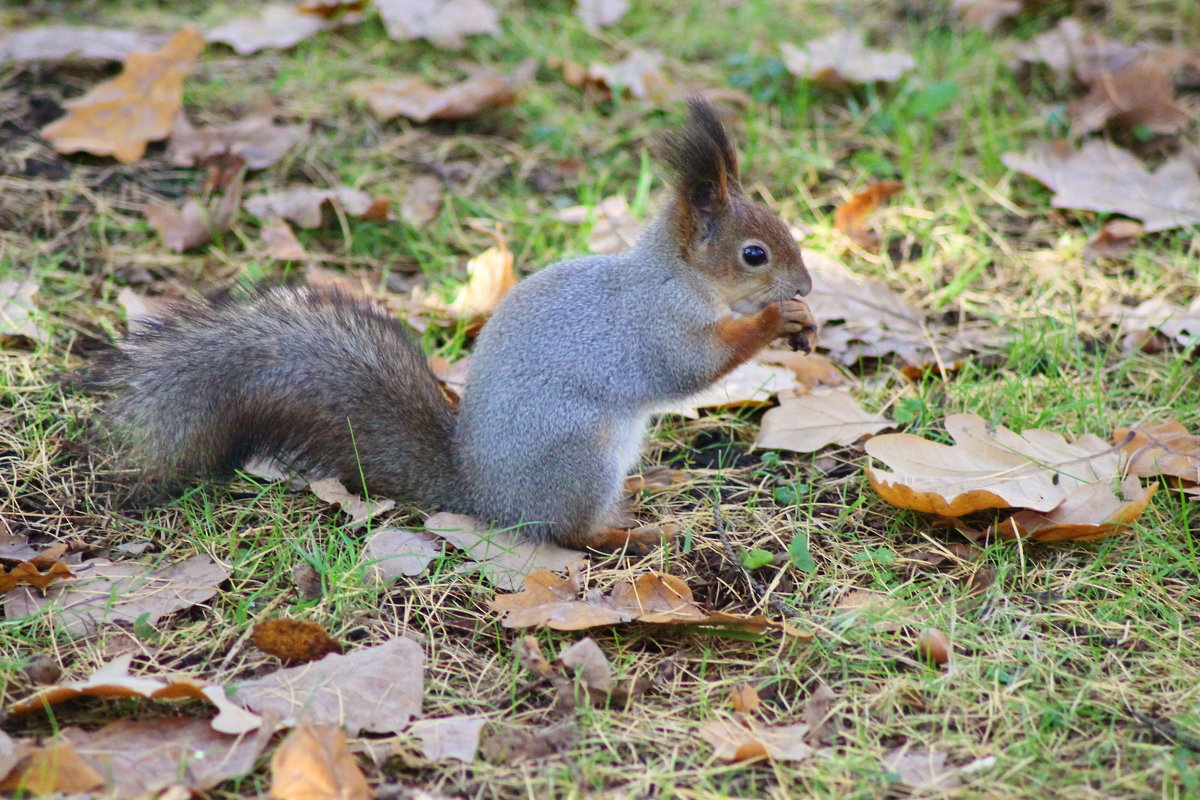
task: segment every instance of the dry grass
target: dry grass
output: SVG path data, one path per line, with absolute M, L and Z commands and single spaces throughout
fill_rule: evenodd
M 60 385 L 58 377 L 124 326 L 115 293 L 124 285 L 155 294 L 282 274 L 279 266 L 254 259 L 252 221 L 184 257 L 165 254 L 139 211 L 148 197 L 181 198 L 195 192 L 196 175 L 167 166 L 160 148 L 133 166 L 55 154 L 31 133 L 98 73 L 0 67 L 0 269 L 37 279 L 47 345 L 5 347 L 0 364 L 0 514 L 7 532 L 92 555 L 171 561 L 204 551 L 233 567 L 215 600 L 150 626 L 113 627 L 72 640 L 47 620 L 0 619 L 0 703 L 31 692 L 26 666 L 46 658 L 75 678 L 128 651 L 141 671 L 185 670 L 229 685 L 277 666 L 246 641 L 253 622 L 280 613 L 317 621 L 349 647 L 409 635 L 426 647 L 426 715 L 485 714 L 497 742 L 551 732 L 556 752 L 519 763 L 496 756 L 467 765 L 425 764 L 402 735 L 403 757 L 363 765 L 382 797 L 410 797 L 415 789 L 459 797 L 882 797 L 906 793 L 878 764 L 893 747 L 937 747 L 956 765 L 995 757 L 948 794 L 965 797 L 1185 797 L 1200 794 L 1200 549 L 1196 503 L 1163 489 L 1132 534 L 1092 545 L 984 544 L 968 557 L 929 558 L 963 544 L 960 534 L 881 503 L 862 476 L 860 448 L 829 449 L 814 456 L 750 452 L 757 412 L 659 422 L 646 459 L 691 469 L 690 482 L 638 501 L 639 518 L 683 525 L 681 545 L 633 561 L 594 557 L 590 575 L 600 587 L 647 567 L 682 576 L 709 607 L 776 615 L 784 602 L 815 638 L 742 639 L 632 626 L 592 631 L 621 678 L 648 677 L 653 688 L 627 702 L 555 716 L 553 690 L 525 674 L 510 649 L 515 637 L 486 606 L 492 589 L 456 574 L 454 554 L 436 560 L 427 574 L 381 589 L 368 581 L 358 559 L 363 537 L 308 495 L 245 482 L 194 488 L 155 504 L 132 504 L 103 480 L 103 456 L 85 445 L 94 402 Z M 1035 426 L 1107 436 L 1113 426 L 1174 415 L 1194 429 L 1200 424 L 1200 389 L 1191 353 L 1123 354 L 1099 311 L 1107 304 L 1168 294 L 1185 301 L 1195 294 L 1200 254 L 1192 231 L 1151 236 L 1123 262 L 1085 264 L 1082 246 L 1101 218 L 1048 209 L 1048 194 L 999 165 L 998 154 L 1048 134 L 1047 113 L 1066 99 L 1060 89 L 1007 74 L 1001 39 L 1029 36 L 1051 24 L 1054 6 L 993 39 L 957 27 L 943 3 L 877 1 L 856 17 L 917 55 L 917 82 L 956 81 L 962 99 L 931 120 L 907 117 L 887 89 L 838 95 L 777 76 L 774 43 L 833 29 L 842 4 L 729 3 L 730 25 L 707 12 L 661 1 L 642 4 L 620 30 L 642 46 L 659 46 L 717 84 L 736 80 L 760 95 L 741 133 L 751 187 L 788 219 L 808 225 L 813 249 L 847 248 L 830 226 L 833 206 L 883 172 L 903 176 L 907 190 L 875 218 L 890 250 L 845 252 L 854 268 L 882 278 L 931 313 L 985 319 L 1010 337 L 998 363 L 971 363 L 952 381 L 907 382 L 888 362 L 857 369 L 865 406 L 910 413 L 913 432 L 934 433 L 945 414 L 967 410 L 1017 429 Z M 417 70 L 439 77 L 460 74 L 459 56 L 389 42 L 375 22 L 295 48 L 241 59 L 213 50 L 188 86 L 188 110 L 195 121 L 236 119 L 270 93 L 284 117 L 314 122 L 311 139 L 257 179 L 264 189 L 296 182 L 349 183 L 398 200 L 411 177 L 431 171 L 448 177 L 447 206 L 427 228 L 353 222 L 300 235 L 317 260 L 380 290 L 461 276 L 461 261 L 489 243 L 464 223 L 475 216 L 503 222 L 523 270 L 585 249 L 586 232 L 552 221 L 549 210 L 618 193 L 632 196 L 641 174 L 641 149 L 669 120 L 633 101 L 591 108 L 548 67 L 518 106 L 457 126 L 375 122 L 339 88 L 352 79 Z M 838 696 L 820 754 L 802 763 L 721 764 L 696 735 L 698 723 L 731 714 L 728 693 L 742 683 L 759 688 L 765 724 L 799 723 L 820 681 Z M 536 8 L 505 2 L 506 40 L 479 42 L 464 58 L 500 66 L 567 53 L 586 63 L 625 46 L 614 33 L 591 38 L 570 21 L 567 2 Z M 1196 47 L 1200 20 L 1192 2 L 1082 3 L 1109 37 L 1159 36 Z M 85 2 L 70 11 L 80 21 L 173 27 L 182 19 L 230 17 L 234 8 L 131 3 L 129 9 Z M 12 736 L 167 711 L 126 702 L 89 701 L 3 723 Z M 947 633 L 956 653 L 948 671 L 914 664 L 917 634 L 929 626 Z M 714 502 L 734 548 L 781 554 L 749 583 L 715 532 Z M 580 176 L 542 192 L 533 178 L 575 159 Z M 235 798 L 265 791 L 266 768 L 213 794 Z M 807 535 L 815 571 L 798 570 L 785 555 L 798 532 Z M 888 602 L 858 610 L 838 605 L 855 588 L 879 592 Z M 306 565 L 321 576 L 321 595 L 305 598 L 292 571 Z M 54 22 L 55 7 L 35 5 L 15 14 L 19 25 Z M 543 649 L 553 655 L 579 635 L 538 632 Z M 452 354 L 465 346 L 461 336 L 427 336 L 427 346 Z M 403 507 L 376 524 L 419 525 L 423 515 Z M 113 548 L 148 542 L 148 551 L 132 557 Z M 894 114 L 891 131 L 878 127 L 880 110 Z

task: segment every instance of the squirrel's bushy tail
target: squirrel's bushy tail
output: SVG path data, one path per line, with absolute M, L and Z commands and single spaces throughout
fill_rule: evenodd
M 455 507 L 462 504 L 450 445 L 455 415 L 423 357 L 402 325 L 361 299 L 322 289 L 274 287 L 237 298 L 227 296 L 183 301 L 159 318 L 133 324 L 130 334 L 83 375 L 83 388 L 113 393 L 102 412 L 102 426 L 128 465 L 139 469 L 147 482 L 227 474 L 253 456 L 274 456 L 295 468 L 342 479 L 350 488 L 368 487 L 375 494 L 416 500 L 432 507 Z

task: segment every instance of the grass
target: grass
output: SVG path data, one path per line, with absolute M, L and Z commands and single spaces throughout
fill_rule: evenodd
M 34 135 L 37 110 L 83 92 L 102 72 L 1 67 L 0 272 L 37 279 L 46 344 L 6 347 L 0 357 L 0 451 L 4 525 L 40 544 L 62 541 L 91 556 L 171 562 L 203 551 L 230 564 L 233 574 L 212 602 L 149 625 L 68 638 L 52 618 L 0 619 L 0 703 L 33 691 L 25 667 L 47 657 L 74 678 L 130 650 L 144 672 L 183 670 L 229 684 L 273 669 L 274 661 L 245 642 L 252 623 L 278 613 L 318 621 L 349 647 L 407 634 L 426 647 L 426 716 L 482 712 L 499 740 L 556 729 L 560 751 L 524 764 L 482 758 L 469 765 L 431 765 L 409 756 L 366 768 L 382 797 L 417 789 L 469 797 L 882 797 L 906 792 L 878 763 L 892 747 L 937 747 L 956 765 L 994 757 L 949 794 L 964 797 L 1200 797 L 1200 551 L 1197 504 L 1164 486 L 1131 534 L 1093 544 L 984 543 L 976 556 L 929 566 L 926 556 L 964 541 L 926 517 L 884 505 L 862 475 L 863 453 L 852 446 L 809 455 L 748 451 L 760 414 L 747 410 L 656 422 L 646 461 L 692 468 L 689 484 L 639 501 L 640 517 L 683 524 L 682 546 L 635 563 L 685 577 L 708 606 L 737 611 L 767 611 L 715 537 L 711 501 L 717 497 L 734 547 L 782 554 L 754 575 L 818 634 L 812 642 L 771 636 L 751 641 L 633 627 L 591 631 L 621 678 L 652 677 L 653 689 L 627 702 L 553 718 L 551 691 L 530 681 L 511 652 L 514 638 L 485 606 L 492 590 L 456 573 L 457 556 L 442 555 L 425 574 L 382 589 L 368 580 L 359 558 L 363 537 L 308 495 L 249 481 L 192 487 L 157 504 L 131 506 L 101 480 L 102 456 L 85 446 L 94 401 L 62 388 L 55 378 L 124 328 L 116 296 L 124 285 L 153 293 L 280 276 L 283 268 L 249 254 L 258 226 L 247 218 L 213 244 L 182 256 L 164 253 L 139 210 L 151 195 L 176 200 L 197 193 L 202 175 L 168 166 L 159 147 L 135 165 L 56 155 Z M 1124 260 L 1085 264 L 1082 246 L 1106 218 L 1049 208 L 1049 192 L 1003 167 L 1000 155 L 1061 133 L 1071 90 L 1040 71 L 1021 79 L 1007 67 L 1008 45 L 1049 28 L 1065 4 L 1050 4 L 992 37 L 962 27 L 942 2 L 680 4 L 639 2 L 616 29 L 589 35 L 559 1 L 534 4 L 502 2 L 504 37 L 475 39 L 463 54 L 390 41 L 376 20 L 321 35 L 290 50 L 241 58 L 210 46 L 184 93 L 193 121 L 234 120 L 269 97 L 285 118 L 312 122 L 310 139 L 256 178 L 258 189 L 344 182 L 399 201 L 410 178 L 435 168 L 452 175 L 440 216 L 425 227 L 355 221 L 298 234 L 319 261 L 385 291 L 419 276 L 448 287 L 461 279 L 464 260 L 491 243 L 466 223 L 474 217 L 502 222 L 522 271 L 586 250 L 587 230 L 553 221 L 553 210 L 622 193 L 645 215 L 655 201 L 644 149 L 681 114 L 625 98 L 592 106 L 547 61 L 565 54 L 581 63 L 615 59 L 633 45 L 669 52 L 672 76 L 699 86 L 737 86 L 756 98 L 737 133 L 747 185 L 788 221 L 810 228 L 804 247 L 840 254 L 857 271 L 882 279 L 929 313 L 984 320 L 1007 337 L 996 358 L 971 360 L 948 382 L 931 375 L 911 384 L 888 362 L 854 368 L 864 405 L 890 411 L 912 432 L 938 437 L 946 414 L 969 411 L 1016 430 L 1040 426 L 1074 436 L 1171 416 L 1200 427 L 1200 385 L 1191 351 L 1126 354 L 1100 311 L 1107 304 L 1166 295 L 1183 302 L 1195 295 L 1200 259 L 1193 230 L 1148 235 Z M 349 82 L 417 72 L 437 81 L 458 78 L 477 62 L 507 71 L 531 56 L 541 66 L 518 104 L 457 125 L 377 122 L 344 91 Z M 758 687 L 767 724 L 798 723 L 819 680 L 837 695 L 822 755 L 797 763 L 722 764 L 696 736 L 697 724 L 730 714 L 729 691 L 742 683 Z M 849 17 L 915 58 L 918 67 L 893 85 L 836 92 L 786 76 L 776 46 L 829 31 Z M 68 21 L 159 29 L 222 21 L 245 11 L 234 4 L 127 2 L 30 5 L 0 16 L 15 27 Z M 1132 42 L 1147 35 L 1196 47 L 1200 10 L 1188 0 L 1133 0 L 1081 5 L 1104 35 Z M 878 178 L 901 178 L 907 188 L 873 217 L 885 244 L 917 243 L 911 257 L 850 247 L 831 227 L 835 205 Z M 3 723 L 14 737 L 168 712 L 157 706 L 94 700 Z M 910 666 L 921 629 L 945 631 L 956 651 L 949 671 Z M 218 798 L 263 793 L 269 782 L 266 768 L 216 789 Z M 836 605 L 854 587 L 886 594 L 887 604 L 850 611 Z M 541 191 L 529 175 L 574 162 L 578 177 Z M 426 333 L 425 346 L 450 355 L 470 347 L 463 336 Z M 797 534 L 806 538 L 813 568 L 799 570 L 785 556 Z M 545 653 L 556 654 L 579 635 L 537 632 Z M 301 593 L 294 570 L 309 567 L 320 577 L 316 596 Z M 617 580 L 623 566 L 613 558 L 592 568 L 601 582 Z M 421 514 L 401 506 L 384 523 L 419 526 Z M 1167 736 L 1144 720 L 1171 723 L 1183 736 Z M 140 556 L 114 548 L 150 543 Z

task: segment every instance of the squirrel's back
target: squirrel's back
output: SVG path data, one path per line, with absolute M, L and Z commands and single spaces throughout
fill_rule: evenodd
M 349 486 L 361 487 L 360 475 L 368 475 L 373 492 L 416 499 L 432 506 L 453 507 L 458 501 L 449 443 L 455 417 L 438 383 L 404 327 L 365 300 L 328 290 L 300 286 L 261 289 L 248 298 L 218 297 L 187 300 L 174 305 L 160 318 L 133 323 L 131 334 L 84 376 L 86 386 L 114 394 L 104 408 L 107 429 L 130 464 L 148 480 L 229 473 L 253 456 L 273 456 L 293 467 L 340 478 Z

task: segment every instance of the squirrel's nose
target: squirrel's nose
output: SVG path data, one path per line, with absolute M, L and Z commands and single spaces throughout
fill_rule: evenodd
M 811 276 L 803 266 L 801 268 L 801 274 L 796 284 L 796 288 L 795 295 L 805 296 L 809 294 L 812 288 Z

